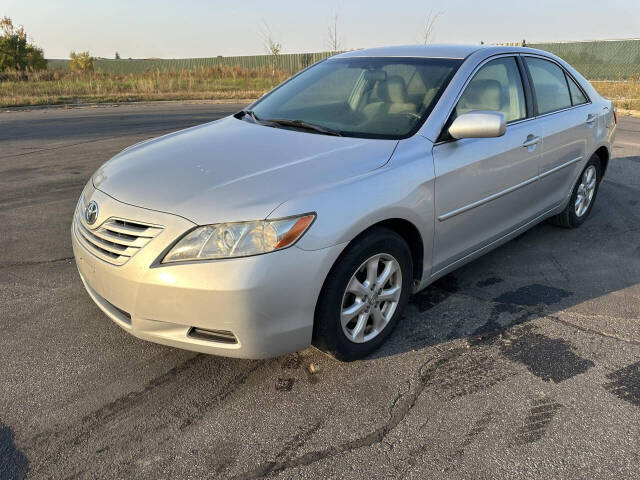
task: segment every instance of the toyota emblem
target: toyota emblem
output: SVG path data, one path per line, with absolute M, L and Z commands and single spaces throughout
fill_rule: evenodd
M 87 206 L 85 210 L 85 219 L 88 224 L 91 225 L 95 223 L 98 217 L 98 206 L 96 202 L 95 201 L 91 201 Z

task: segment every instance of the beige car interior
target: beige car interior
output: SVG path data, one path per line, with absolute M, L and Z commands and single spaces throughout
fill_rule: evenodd
M 411 92 L 407 85 L 407 81 L 400 75 L 389 75 L 383 80 L 378 80 L 370 91 L 368 95 L 363 98 L 361 110 L 362 116 L 362 123 L 370 125 L 374 124 L 389 129 L 389 122 L 401 129 L 405 127 L 401 124 L 414 122 L 415 117 L 421 117 L 434 99 L 438 91 L 438 87 L 427 87 L 418 74 L 414 73 L 408 80 Z
M 400 75 L 389 76 L 385 81 L 380 81 L 376 84 L 377 96 L 381 100 L 366 104 L 363 110 L 365 118 L 370 119 L 386 114 L 416 114 L 417 110 L 416 105 L 407 101 L 407 88 L 404 80 Z
M 523 92 L 521 82 L 514 63 L 509 69 L 502 59 L 488 64 L 473 78 L 462 95 L 456 107 L 456 116 L 473 111 L 482 110 L 495 111 L 503 113 L 507 122 L 524 118 L 526 114 Z

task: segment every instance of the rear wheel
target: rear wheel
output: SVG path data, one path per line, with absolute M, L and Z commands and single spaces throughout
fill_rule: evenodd
M 377 348 L 386 340 L 397 323 L 407 302 L 413 278 L 411 254 L 406 242 L 396 233 L 388 229 L 378 228 L 366 233 L 349 246 L 333 267 L 326 280 L 318 301 L 314 326 L 314 345 L 342 360 L 353 360 L 363 357 Z
M 581 225 L 589 215 L 595 201 L 601 178 L 601 164 L 600 159 L 597 155 L 593 155 L 590 159 L 576 183 L 572 192 L 572 195 L 567 206 L 563 212 L 549 219 L 553 224 L 567 228 L 575 228 Z

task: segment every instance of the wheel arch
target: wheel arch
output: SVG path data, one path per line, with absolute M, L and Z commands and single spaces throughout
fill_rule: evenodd
M 342 259 L 348 250 L 350 246 L 354 245 L 358 240 L 373 230 L 380 228 L 390 230 L 399 235 L 408 245 L 411 255 L 413 271 L 413 283 L 414 287 L 420 284 L 423 276 L 424 258 L 424 245 L 422 236 L 419 230 L 414 223 L 406 219 L 397 217 L 377 221 L 362 230 L 347 243 L 329 269 L 323 281 L 322 286 L 317 298 L 314 310 L 313 339 L 317 342 L 318 334 L 317 318 L 322 292 L 326 287 L 327 281 L 335 267 Z
M 368 228 L 364 233 L 375 228 L 386 228 L 393 231 L 402 237 L 408 245 L 411 252 L 412 260 L 414 285 L 418 284 L 422 281 L 424 262 L 424 243 L 421 235 L 417 227 L 411 222 L 402 218 L 391 218 L 379 222 Z
M 424 242 L 419 230 L 414 223 L 404 218 L 395 217 L 378 221 L 368 226 L 353 237 L 345 247 L 339 257 L 335 260 L 334 265 L 339 261 L 351 245 L 352 245 L 369 232 L 377 228 L 384 228 L 392 231 L 400 235 L 407 244 L 410 250 L 412 259 L 414 285 L 419 284 L 422 279 L 424 266 Z

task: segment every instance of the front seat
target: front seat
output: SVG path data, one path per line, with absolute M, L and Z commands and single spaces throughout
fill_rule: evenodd
M 389 76 L 385 81 L 378 82 L 377 87 L 377 93 L 381 101 L 370 103 L 364 107 L 363 112 L 365 119 L 370 122 L 374 121 L 382 115 L 391 114 L 405 114 L 416 113 L 416 105 L 407 101 L 407 89 L 404 80 L 400 75 Z
M 500 82 L 493 79 L 479 79 L 471 82 L 465 91 L 457 104 L 456 111 L 457 116 L 471 111 L 484 110 L 502 112 L 502 91 Z

